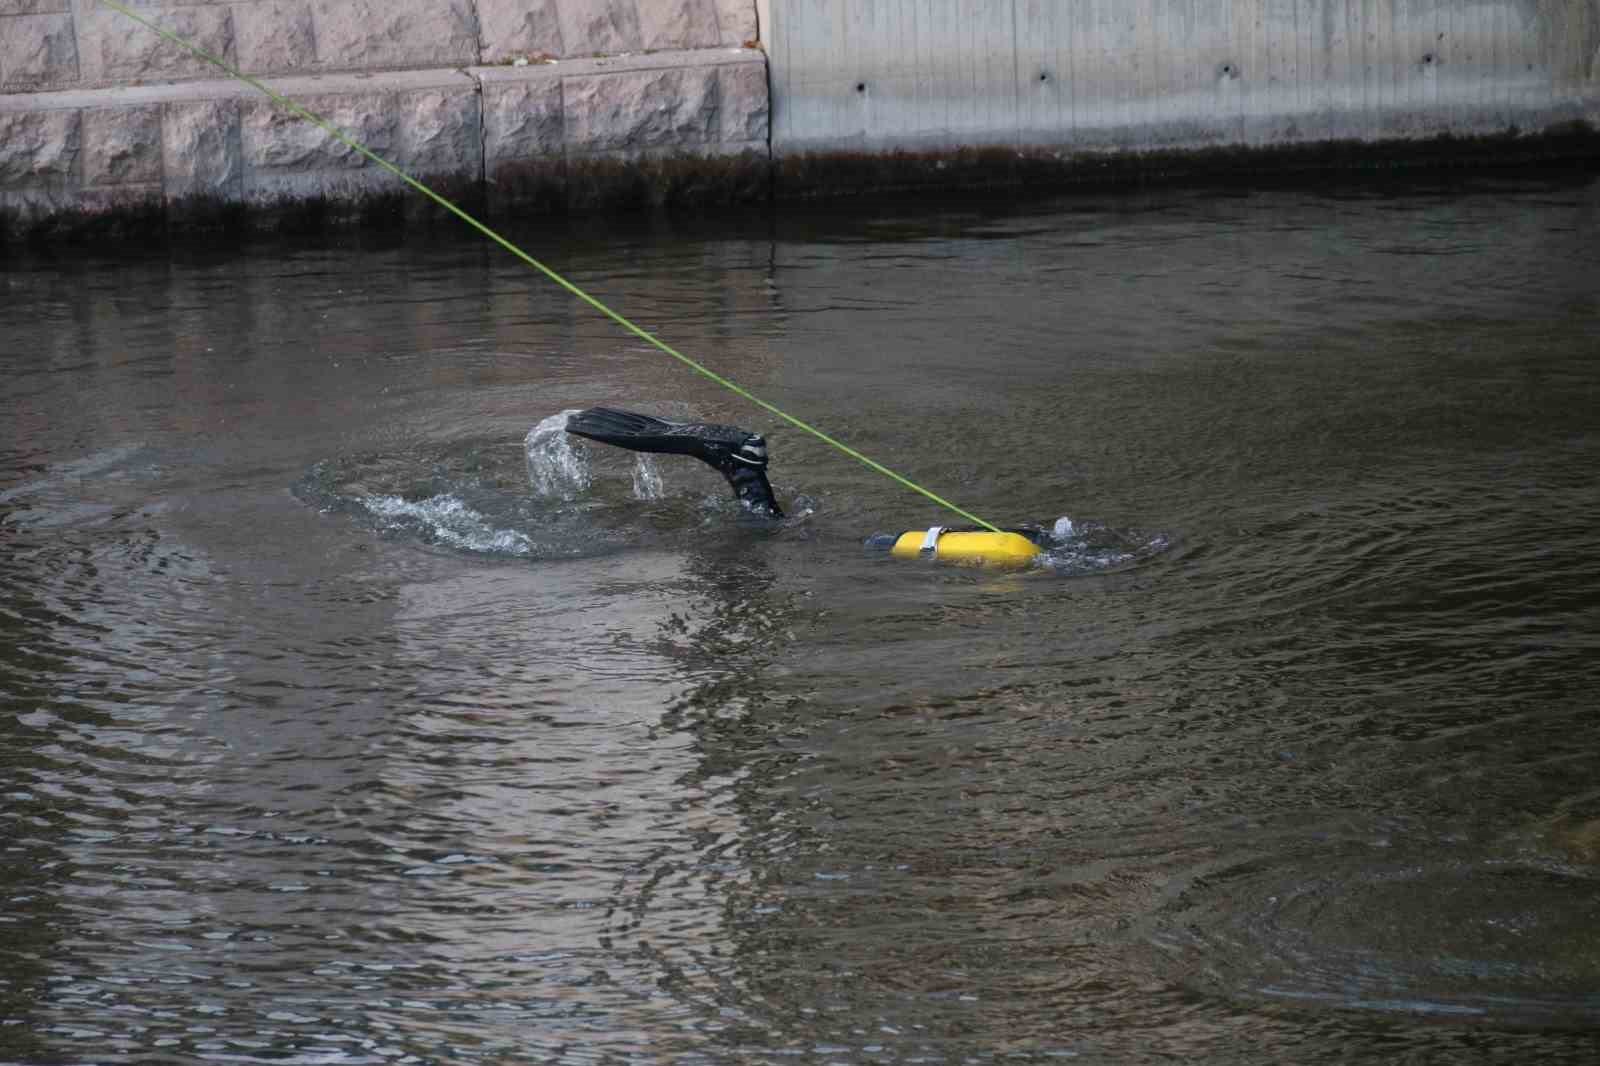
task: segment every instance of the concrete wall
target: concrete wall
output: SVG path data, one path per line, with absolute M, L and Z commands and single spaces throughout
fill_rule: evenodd
M 780 193 L 827 189 L 827 159 L 911 155 L 920 181 L 980 178 L 1002 156 L 1058 168 L 1089 153 L 1350 141 L 1400 143 L 1420 137 L 1541 131 L 1575 119 L 1600 121 L 1600 0 L 132 0 L 142 12 L 273 84 L 353 132 L 381 154 L 457 193 L 483 188 L 499 206 L 584 205 L 668 196 L 765 196 L 774 171 Z M 346 147 L 94 0 L 0 0 L 0 226 L 112 209 L 229 204 L 267 207 L 311 200 L 350 205 L 399 186 Z M 943 169 L 942 152 L 996 148 L 971 170 Z M 836 187 L 890 180 L 868 169 Z
M 610 182 L 682 180 L 688 162 L 746 160 L 746 170 L 766 174 L 768 102 L 765 57 L 751 46 L 757 35 L 755 0 L 130 0 L 143 14 L 271 84 L 414 173 L 463 185 L 486 181 L 501 197 L 583 202 Z M 0 0 L 0 211 L 25 224 L 59 214 L 181 204 L 242 203 L 260 207 L 317 199 L 354 204 L 371 193 L 395 190 L 395 180 L 337 141 L 96 0 Z
M 763 30 L 772 65 L 774 154 L 997 145 L 1073 150 L 1140 150 L 1228 145 L 1291 145 L 1331 139 L 1375 140 L 1539 129 L 1574 119 L 1595 120 L 1600 62 L 1600 0 L 800 0 L 772 0 L 772 23 Z

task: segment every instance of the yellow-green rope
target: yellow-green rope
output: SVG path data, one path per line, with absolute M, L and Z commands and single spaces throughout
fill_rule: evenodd
M 804 421 L 789 414 L 683 354 L 601 302 L 438 193 L 379 156 L 324 119 L 222 60 L 114 0 L 99 0 L 103 3 L 236 79 L 255 88 L 276 103 L 319 127 L 331 136 L 394 175 L 617 324 L 688 367 L 787 422 L 816 437 L 871 468 L 983 528 L 1000 533 L 995 526 L 859 452 Z

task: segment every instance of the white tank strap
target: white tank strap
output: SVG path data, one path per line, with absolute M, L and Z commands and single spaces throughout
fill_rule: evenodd
M 919 556 L 937 556 L 937 540 L 945 531 L 947 527 L 937 526 L 932 526 L 926 532 L 919 549 Z

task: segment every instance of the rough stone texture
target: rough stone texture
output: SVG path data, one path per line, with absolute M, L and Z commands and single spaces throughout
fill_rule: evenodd
M 764 57 L 757 51 L 721 49 L 594 60 L 578 60 L 543 66 L 475 68 L 472 72 L 482 85 L 486 168 L 492 179 L 499 164 L 543 156 L 677 149 L 693 154 L 722 154 L 724 143 L 742 148 L 753 142 L 765 146 L 768 107 Z
M 479 53 L 477 18 L 472 0 L 311 0 L 319 67 L 340 70 L 437 67 L 474 64 Z
M 159 185 L 163 175 L 162 157 L 161 109 L 156 105 L 130 108 L 106 108 L 82 112 L 83 168 L 82 180 L 86 187 L 142 183 Z
M 73 177 L 81 145 L 81 119 L 78 110 L 34 112 L 0 112 L 0 186 L 63 185 Z
M 92 82 L 163 80 L 213 76 L 216 69 L 193 54 L 111 9 L 94 6 L 78 12 L 77 20 L 84 80 Z M 148 12 L 160 25 L 202 49 L 229 62 L 237 62 L 231 8 L 210 6 L 163 9 Z
M 0 16 L 64 12 L 69 10 L 69 0 L 0 0 Z
M 622 0 L 590 0 L 586 2 L 567 0 L 559 7 L 564 56 L 573 57 L 604 55 L 635 52 L 641 49 L 642 43 L 638 10 L 635 4 Z
M 566 180 L 562 102 L 562 81 L 555 67 L 529 67 L 525 68 L 485 68 L 474 71 L 480 81 L 483 121 L 483 170 L 489 204 L 496 209 L 512 206 L 559 207 L 566 202 Z
M 564 125 L 569 152 L 585 153 L 640 149 L 671 145 L 691 152 L 701 150 L 719 134 L 719 81 L 716 68 L 679 68 L 564 78 L 563 91 Z
M 719 82 L 719 108 L 721 117 L 720 140 L 728 145 L 757 145 L 765 149 L 769 125 L 770 107 L 766 64 L 761 61 L 720 66 L 717 70 Z
M 483 170 L 480 99 L 472 80 L 456 71 L 430 71 L 371 78 L 359 74 L 284 80 L 278 86 L 300 104 L 347 133 L 382 158 L 431 181 L 479 182 Z M 375 194 L 408 194 L 398 178 L 315 124 L 268 101 L 251 97 L 240 100 L 241 196 L 246 203 L 262 206 L 285 206 L 296 200 L 318 199 L 357 210 Z
M 249 99 L 243 102 L 241 125 L 242 154 L 246 168 L 247 183 L 262 175 L 363 169 L 373 163 L 322 128 L 266 99 Z M 300 96 L 294 101 L 345 132 L 379 156 L 390 159 L 399 141 L 399 122 L 392 94 L 380 91 L 365 95 Z
M 592 209 L 603 205 L 724 202 L 761 198 L 767 190 L 765 58 L 761 53 L 741 48 L 566 61 L 546 66 L 474 68 L 483 92 L 484 158 L 488 198 L 495 207 L 547 206 Z
M 239 61 L 246 72 L 266 73 L 311 70 L 318 65 L 313 15 L 308 2 L 269 2 L 236 5 L 233 11 Z
M 754 0 L 718 0 L 717 9 L 722 44 L 732 47 L 739 47 L 759 39 L 758 17 Z
M 209 197 L 225 201 L 236 201 L 242 197 L 242 165 L 240 127 L 240 102 L 233 100 L 203 100 L 164 104 L 162 120 L 162 146 L 167 195 L 173 199 Z
M 521 77 L 510 77 L 510 71 L 481 71 L 485 169 L 492 181 L 500 164 L 561 156 L 564 144 L 562 80 L 552 68 Z
M 41 14 L 0 18 L 0 84 L 11 89 L 49 88 L 75 82 L 79 77 L 79 57 L 72 19 L 69 14 Z
M 123 13 L 93 5 L 89 11 L 77 11 L 78 45 L 85 83 L 142 82 L 180 78 L 212 77 L 217 68 L 129 19 Z M 165 28 L 227 62 L 238 62 L 234 49 L 234 17 L 227 6 L 205 6 L 201 8 L 173 8 L 149 12 Z
M 458 194 L 481 190 L 503 207 L 686 200 L 764 187 L 767 113 L 764 55 L 718 45 L 754 36 L 754 0 L 128 0 L 163 26 L 253 73 L 272 75 L 273 86 L 349 132 L 380 155 Z M 0 83 L 25 90 L 0 99 L 0 206 L 11 220 L 103 210 L 147 211 L 163 203 L 199 213 L 229 204 L 286 207 L 297 201 L 353 206 L 391 204 L 386 194 L 406 194 L 396 178 L 315 125 L 277 106 L 95 0 L 0 0 Z M 561 61 L 508 65 L 518 57 Z
M 756 37 L 755 0 L 476 0 L 482 31 L 481 63 L 500 63 L 522 57 L 578 58 L 643 51 L 680 50 L 742 44 Z
M 453 89 L 430 89 L 400 94 L 396 102 L 400 131 L 398 152 L 393 161 L 413 175 L 469 175 L 475 180 L 481 175 L 482 143 L 479 96 L 464 78 L 462 87 Z
M 572 58 L 741 44 L 756 37 L 755 0 L 132 0 L 132 4 L 175 32 L 258 73 L 396 69 L 506 62 L 521 56 Z M 83 53 L 84 79 L 95 84 L 138 79 L 208 77 L 213 73 L 201 62 L 94 0 L 0 0 L 0 16 L 57 15 L 74 53 Z M 7 25 L 0 39 L 14 39 L 21 30 Z M 77 37 L 73 38 L 70 10 L 77 12 Z
M 481 27 L 482 40 L 481 63 L 498 63 L 521 58 L 561 57 L 565 54 L 557 0 L 476 0 Z
M 718 9 L 714 0 L 643 0 L 637 8 L 642 49 L 649 51 L 680 50 L 715 47 L 721 43 Z

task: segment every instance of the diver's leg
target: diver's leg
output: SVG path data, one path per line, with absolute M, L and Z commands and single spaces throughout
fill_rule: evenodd
M 766 475 L 768 457 L 763 437 L 735 427 L 712 424 L 673 422 L 638 413 L 596 407 L 569 416 L 567 432 L 634 451 L 693 456 L 712 466 L 727 479 L 737 498 L 751 512 L 778 518 L 783 517 Z

